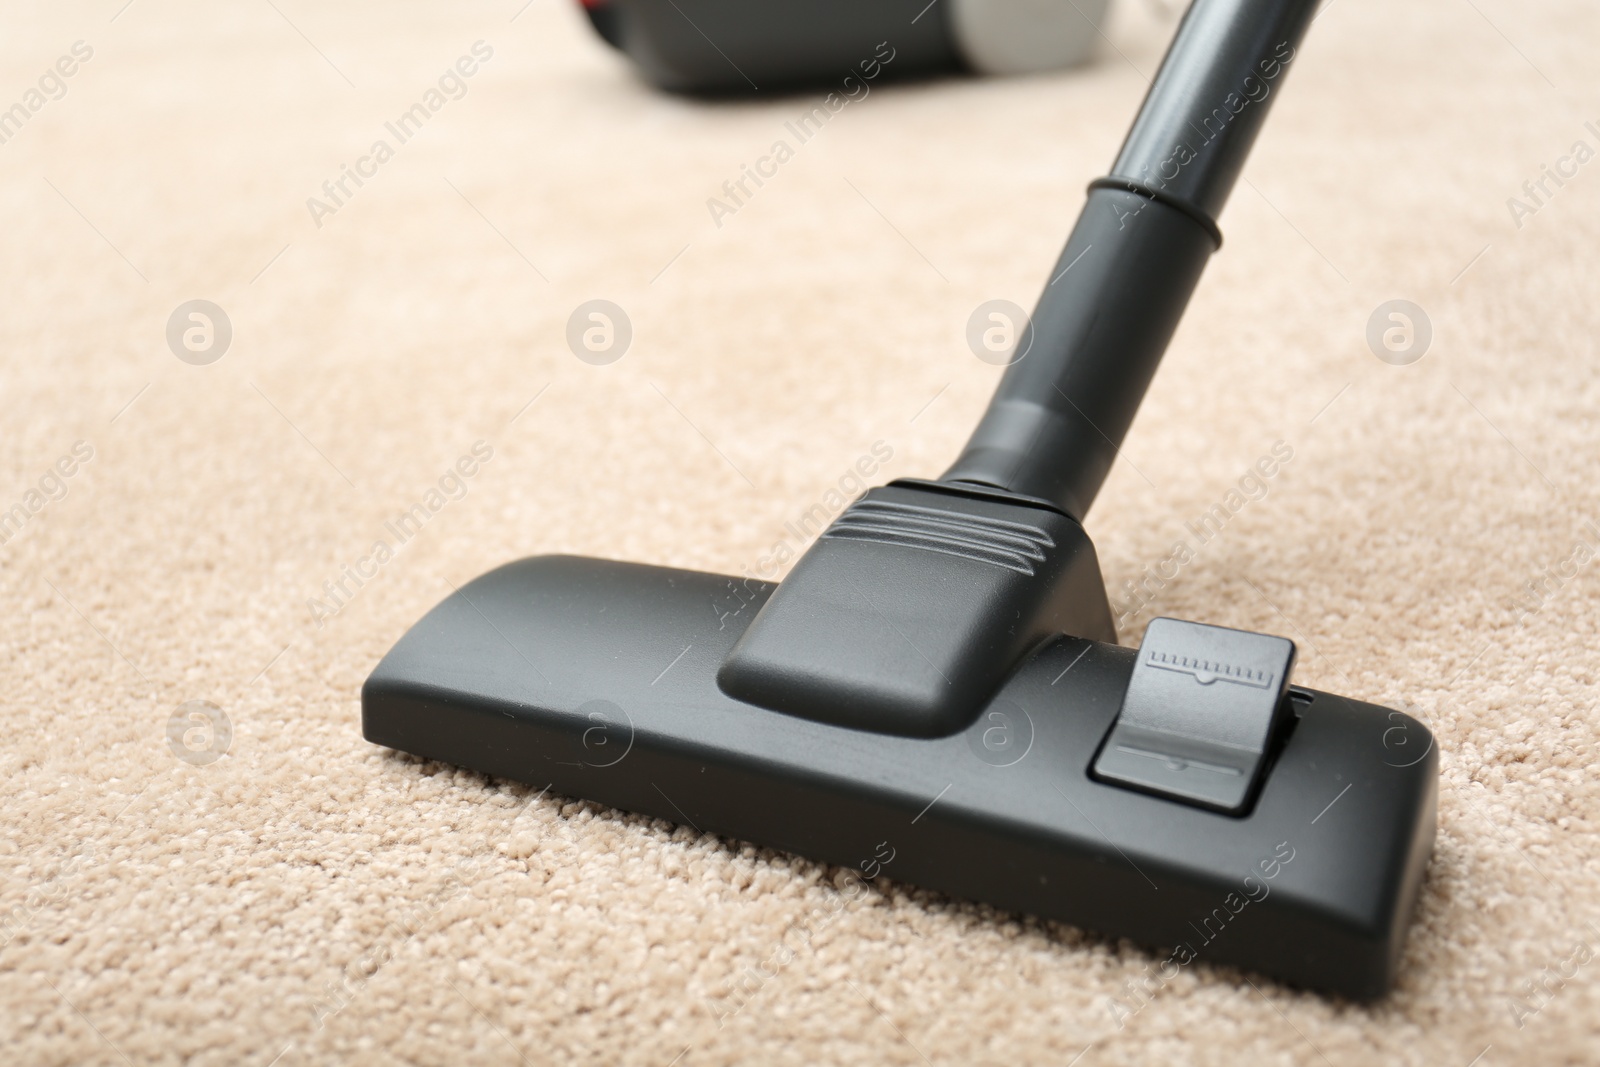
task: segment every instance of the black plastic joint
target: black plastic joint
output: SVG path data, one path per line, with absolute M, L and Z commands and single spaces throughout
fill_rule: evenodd
M 1061 633 L 1114 643 L 1114 628 L 1093 546 L 1079 524 L 1057 509 L 990 489 L 901 482 L 872 490 L 843 512 L 794 567 L 723 662 L 716 679 L 725 694 L 746 702 L 818 722 L 909 737 L 942 737 L 968 727 L 1011 671 L 1043 642 Z
M 1086 189 L 1090 193 L 1102 188 L 1118 190 L 1133 193 L 1153 202 L 1160 203 L 1173 208 L 1186 215 L 1200 227 L 1211 239 L 1214 251 L 1220 250 L 1223 242 L 1223 235 L 1216 221 L 1194 204 L 1180 197 L 1169 194 L 1152 185 L 1121 176 L 1103 176 L 1092 181 Z

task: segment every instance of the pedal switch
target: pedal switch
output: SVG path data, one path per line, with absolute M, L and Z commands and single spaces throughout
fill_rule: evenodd
M 1160 617 L 1149 623 L 1119 712 L 1092 767 L 1097 779 L 1234 815 L 1242 814 L 1252 801 L 1288 707 L 1287 691 L 1297 647 L 1285 638 Z

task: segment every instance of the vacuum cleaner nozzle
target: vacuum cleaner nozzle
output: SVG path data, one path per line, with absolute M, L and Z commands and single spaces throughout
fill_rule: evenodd
M 755 617 L 783 586 L 713 574 L 578 557 L 541 556 L 510 563 L 466 583 L 419 620 L 374 669 L 362 692 L 363 734 L 373 743 L 692 827 L 877 875 L 885 842 L 895 859 L 880 872 L 902 882 L 1186 953 L 1183 958 L 1238 964 L 1296 984 L 1364 999 L 1382 995 L 1396 979 L 1407 920 L 1434 840 L 1438 754 L 1425 727 L 1402 712 L 1300 688 L 1275 712 L 1267 745 L 1256 753 L 1236 748 L 1238 720 L 1259 725 L 1260 694 L 1281 692 L 1281 672 L 1261 688 L 1150 666 L 1150 654 L 1174 649 L 1156 641 L 1139 650 L 1061 635 L 1029 651 L 965 729 L 939 739 L 847 728 L 752 706 L 721 691 L 716 674 Z M 1155 723 L 1136 705 L 1142 677 L 1159 672 L 1178 685 L 1166 706 L 1176 719 Z M 1251 783 L 1244 807 L 1230 812 L 1193 796 L 1205 777 Z M 1226 650 L 1194 648 L 1218 670 L 1263 668 Z M 1185 747 L 1186 733 L 1216 741 L 1204 754 Z M 1194 761 L 1244 770 L 1236 776 L 1193 767 Z M 1145 767 L 1105 765 L 1107 751 Z M 1169 728 L 1129 736 L 1126 726 Z

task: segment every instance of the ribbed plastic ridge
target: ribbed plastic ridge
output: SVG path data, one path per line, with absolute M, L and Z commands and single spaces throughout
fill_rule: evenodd
M 824 532 L 823 537 L 883 543 L 939 552 L 1008 569 L 1028 576 L 1034 575 L 1034 564 L 1045 561 L 1047 550 L 1057 547 L 1048 532 L 1033 525 L 885 501 L 863 500 L 851 506 Z
M 1146 655 L 1146 660 L 1151 667 L 1192 675 L 1200 685 L 1209 685 L 1219 680 L 1258 688 L 1268 688 L 1274 684 L 1276 677 L 1273 672 L 1249 667 L 1159 651 L 1152 648 Z

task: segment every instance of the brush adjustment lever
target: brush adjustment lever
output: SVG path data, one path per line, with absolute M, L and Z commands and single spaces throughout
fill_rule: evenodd
M 1093 765 L 1093 775 L 1100 780 L 1183 801 L 1228 814 L 1243 814 L 1252 802 L 1276 742 L 1290 718 L 1288 686 L 1297 648 L 1289 639 L 1160 617 L 1149 624 L 1120 710 Z

